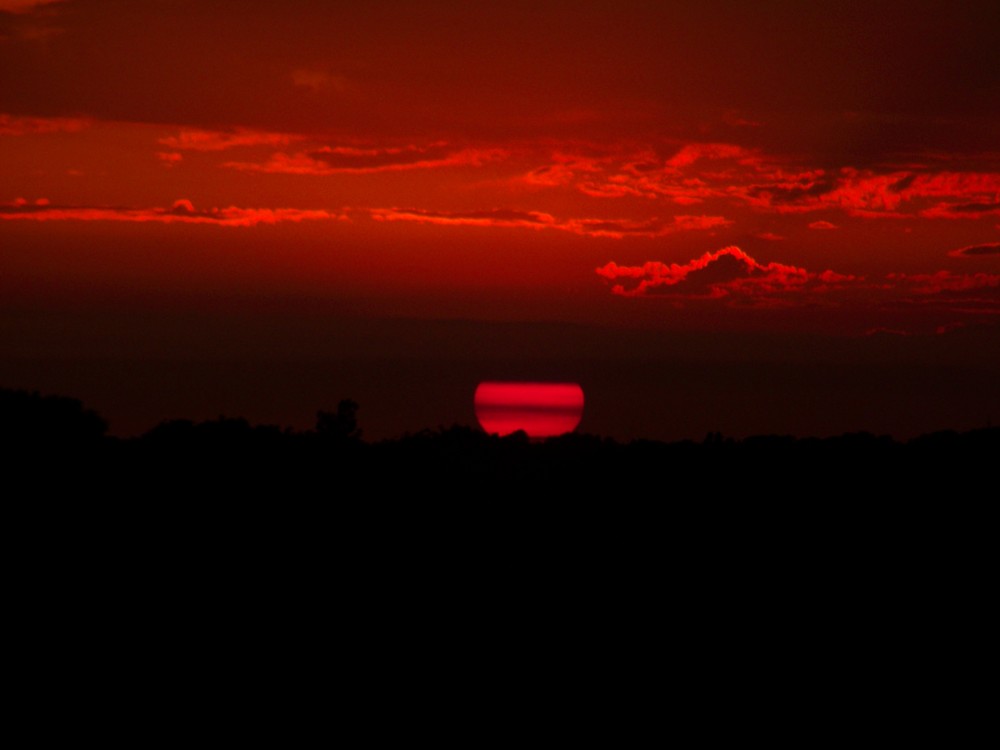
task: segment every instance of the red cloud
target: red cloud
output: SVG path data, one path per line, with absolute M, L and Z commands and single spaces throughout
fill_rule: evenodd
M 887 278 L 897 283 L 903 288 L 920 295 L 934 295 L 949 292 L 968 292 L 972 290 L 995 289 L 1000 289 L 1000 274 L 977 273 L 973 274 L 955 274 L 949 271 L 942 270 L 932 274 L 889 274 Z
M 64 2 L 66 0 L 0 0 L 0 12 L 14 13 L 17 14 L 28 13 L 34 10 L 36 7 Z
M 444 144 L 433 144 L 426 147 L 410 146 L 398 148 L 366 149 L 350 147 L 323 147 L 310 152 L 300 152 L 290 156 L 284 153 L 276 153 L 265 163 L 245 162 L 227 162 L 223 166 L 239 170 L 269 173 L 324 175 L 343 173 L 366 174 L 381 172 L 461 166 L 480 166 L 485 163 L 504 159 L 508 153 L 501 149 L 480 149 L 470 148 L 455 150 Z
M 537 212 L 528 212 L 505 209 L 495 209 L 462 213 L 438 212 L 412 208 L 408 209 L 391 208 L 393 209 L 375 209 L 371 211 L 371 217 L 379 221 L 410 221 L 449 226 L 479 226 L 524 227 L 537 229 L 556 226 L 556 219 L 548 214 Z
M 624 296 L 666 295 L 683 299 L 726 299 L 730 302 L 751 303 L 767 305 L 787 303 L 789 294 L 794 295 L 804 291 L 822 292 L 832 288 L 860 281 L 859 277 L 840 274 L 831 271 L 815 274 L 801 268 L 774 262 L 761 264 L 737 247 L 731 246 L 713 253 L 708 253 L 685 264 L 666 264 L 659 262 L 648 262 L 641 266 L 618 266 L 614 261 L 596 270 L 597 274 L 612 282 L 624 279 L 629 284 L 616 284 L 612 289 L 613 293 Z
M 969 172 L 960 173 L 954 172 L 940 172 L 940 173 L 916 175 L 905 190 L 910 197 L 967 198 L 974 196 L 987 197 L 1000 195 L 1000 174 L 995 173 Z
M 19 136 L 23 135 L 62 132 L 79 132 L 90 126 L 91 121 L 85 118 L 61 117 L 22 117 L 5 114 L 0 114 L 0 135 Z
M 558 152 L 552 155 L 552 163 L 535 169 L 516 181 L 522 184 L 539 187 L 571 187 L 588 196 L 600 198 L 642 197 L 652 199 L 664 198 L 680 205 L 694 205 L 712 198 L 724 198 L 730 195 L 734 179 L 738 182 L 762 167 L 763 161 L 757 152 L 733 144 L 719 143 L 689 143 L 665 159 L 653 148 L 616 148 L 597 156 Z M 698 162 L 709 162 L 719 172 L 699 172 L 691 167 Z
M 858 169 L 847 165 L 837 170 L 823 169 L 727 143 L 688 143 L 665 159 L 652 147 L 612 148 L 599 155 L 553 154 L 551 163 L 533 170 L 517 181 L 533 187 L 570 188 L 595 198 L 641 198 L 670 201 L 681 206 L 713 202 L 734 202 L 762 212 L 793 213 L 837 210 L 857 218 L 889 218 L 976 219 L 1000 215 L 1000 171 L 936 171 L 924 164 L 908 164 L 904 167 Z M 812 228 L 832 228 L 816 222 Z
M 911 175 L 907 173 L 876 174 L 862 173 L 852 169 L 844 169 L 844 176 L 833 190 L 819 196 L 818 200 L 819 204 L 836 205 L 849 211 L 894 212 L 903 200 L 907 200 L 909 196 L 905 192 L 905 186 L 911 183 Z
M 874 171 L 844 168 L 833 182 L 821 180 L 803 187 L 785 185 L 777 182 L 752 186 L 745 194 L 748 203 L 759 208 L 785 213 L 840 208 L 850 215 L 865 218 L 899 218 L 918 215 L 928 218 L 980 218 L 987 215 L 1000 214 L 1000 173 L 918 173 L 910 171 L 898 171 L 881 174 Z M 929 199 L 937 199 L 933 206 L 928 205 Z
M 658 237 L 680 231 L 708 229 L 733 223 L 724 217 L 712 216 L 675 216 L 669 223 L 656 218 L 640 221 L 615 220 L 590 218 L 559 220 L 547 213 L 506 209 L 494 209 L 466 212 L 448 212 L 409 208 L 393 208 L 389 209 L 371 209 L 371 216 L 378 221 L 411 221 L 449 226 L 518 227 L 537 229 L 556 229 L 586 236 L 615 238 L 634 237 Z
M 556 164 L 544 167 L 534 170 L 523 177 L 523 180 L 526 184 L 545 187 L 551 187 L 568 185 L 573 181 L 574 173 L 572 169 L 565 165 Z
M 821 220 L 812 222 L 808 226 L 809 228 L 815 230 L 833 230 L 839 228 L 831 222 Z
M 620 266 L 613 262 L 596 269 L 597 274 L 612 284 L 612 293 L 628 297 L 664 297 L 677 301 L 684 300 L 719 301 L 730 306 L 749 306 L 767 308 L 809 305 L 828 305 L 850 301 L 874 314 L 879 311 L 895 314 L 904 309 L 933 311 L 950 316 L 975 315 L 1000 315 L 1000 274 L 956 274 L 945 270 L 930 274 L 888 274 L 882 282 L 869 283 L 862 277 L 838 273 L 831 270 L 815 273 L 802 268 L 774 262 L 763 265 L 736 247 L 728 247 L 683 264 L 648 262 L 640 266 Z
M 689 166 L 701 159 L 734 159 L 753 160 L 756 156 L 754 152 L 737 145 L 721 143 L 695 143 L 686 145 L 666 161 L 666 166 L 674 168 L 680 168 Z
M 301 136 L 292 134 L 242 129 L 230 131 L 215 131 L 191 129 L 184 129 L 176 136 L 171 136 L 159 139 L 158 143 L 172 149 L 202 151 L 220 151 L 238 147 L 257 146 L 277 146 L 286 145 L 296 140 L 300 140 Z
M 1000 274 L 977 273 L 973 274 L 957 274 L 947 271 L 939 271 L 932 274 L 891 274 L 887 277 L 900 297 L 901 303 L 927 308 L 937 308 L 946 310 L 952 315 L 1000 315 Z
M 163 162 L 165 166 L 171 167 L 183 160 L 183 154 L 176 152 L 158 152 L 156 155 L 159 160 Z
M 286 222 L 300 222 L 306 220 L 346 220 L 346 215 L 322 210 L 308 210 L 289 208 L 240 208 L 235 206 L 197 211 L 190 201 L 181 199 L 175 202 L 171 208 L 137 208 L 58 206 L 37 202 L 33 205 L 20 201 L 0 207 L 0 219 L 38 221 L 102 221 L 207 224 L 234 227 L 245 227 Z
M 630 236 L 659 237 L 680 231 L 701 230 L 730 225 L 732 221 L 720 216 L 684 216 L 674 216 L 671 222 L 665 222 L 655 218 L 643 221 L 608 220 L 602 219 L 573 219 L 559 224 L 558 228 L 584 235 L 615 238 L 619 239 Z

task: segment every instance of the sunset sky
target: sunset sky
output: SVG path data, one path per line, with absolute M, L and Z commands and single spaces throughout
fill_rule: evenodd
M 701 438 L 706 432 L 824 434 L 863 430 L 905 436 L 936 429 L 977 427 L 1000 418 L 1000 9 L 995 0 L 964 2 L 686 2 L 262 2 L 255 0 L 0 0 L 0 385 L 71 394 L 104 413 L 116 434 L 136 434 L 166 417 L 211 418 L 223 413 L 297 427 L 310 427 L 315 410 L 354 397 L 368 438 L 473 419 L 472 397 L 480 380 L 514 379 L 578 382 L 587 396 L 581 430 L 620 437 Z

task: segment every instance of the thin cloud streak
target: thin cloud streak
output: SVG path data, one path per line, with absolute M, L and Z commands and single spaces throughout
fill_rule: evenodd
M 70 133 L 80 132 L 91 126 L 92 122 L 89 118 L 77 117 L 38 117 L 18 116 L 7 114 L 0 114 L 0 136 L 21 136 L 63 132 Z
M 234 206 L 204 210 L 196 210 L 190 201 L 182 199 L 175 202 L 171 208 L 143 208 L 64 206 L 52 205 L 45 201 L 39 201 L 34 204 L 20 201 L 0 207 L 0 219 L 44 222 L 49 221 L 102 221 L 143 223 L 147 222 L 162 223 L 206 224 L 230 227 L 250 227 L 258 225 L 319 220 L 349 220 L 346 214 L 322 210 L 308 210 L 292 208 L 242 208 Z
M 370 209 L 370 215 L 377 221 L 409 221 L 446 226 L 501 227 L 517 227 L 533 229 L 554 229 L 585 236 L 621 239 L 628 237 L 659 237 L 683 231 L 708 230 L 729 225 L 732 221 L 720 216 L 675 216 L 668 222 L 657 218 L 641 221 L 630 221 L 589 218 L 576 218 L 560 220 L 548 213 L 507 209 L 496 209 L 468 212 L 431 211 L 414 208 L 391 208 L 387 209 Z
M 284 146 L 298 140 L 302 140 L 303 136 L 294 134 L 243 129 L 228 131 L 200 130 L 195 129 L 183 129 L 176 135 L 158 139 L 159 144 L 175 150 L 187 150 L 211 152 L 243 147 L 260 146 Z
M 307 152 L 298 152 L 292 155 L 281 152 L 275 153 L 265 162 L 232 161 L 224 163 L 223 167 L 243 171 L 273 174 L 290 174 L 323 176 L 337 174 L 366 174 L 452 167 L 479 167 L 485 164 L 505 159 L 509 153 L 502 149 L 491 148 L 485 149 L 469 148 L 452 150 L 437 146 L 424 148 L 410 146 L 403 148 L 365 149 L 346 147 L 325 147 Z

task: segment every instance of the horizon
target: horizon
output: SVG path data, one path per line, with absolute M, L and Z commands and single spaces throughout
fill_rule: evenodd
M 752 446 L 755 450 L 786 449 L 791 445 L 830 444 L 864 449 L 879 446 L 922 446 L 958 438 L 979 440 L 978 447 L 986 447 L 999 436 L 991 420 L 966 430 L 939 429 L 904 437 L 864 430 L 851 430 L 831 435 L 796 435 L 780 433 L 733 435 L 711 430 L 699 438 L 661 439 L 645 437 L 618 438 L 580 430 L 577 426 L 551 430 L 552 423 L 537 423 L 537 415 L 527 414 L 524 424 L 514 424 L 518 416 L 489 414 L 470 423 L 437 424 L 391 436 L 370 437 L 358 415 L 363 406 L 351 398 L 341 399 L 332 410 L 317 409 L 309 426 L 303 427 L 256 422 L 239 414 L 221 414 L 205 419 L 165 418 L 135 435 L 115 435 L 104 415 L 73 395 L 0 387 L 0 432 L 6 446 L 15 451 L 48 447 L 57 453 L 67 449 L 97 447 L 101 444 L 149 443 L 154 447 L 215 446 L 225 450 L 239 448 L 241 441 L 253 434 L 264 439 L 257 447 L 277 447 L 279 441 L 306 439 L 341 447 L 405 443 L 426 438 L 450 440 L 449 436 L 463 435 L 462 441 L 484 438 L 535 445 L 554 444 L 593 448 L 597 445 L 639 446 L 653 443 L 664 447 L 701 446 Z M 486 386 L 554 386 L 558 390 L 575 384 L 490 384 Z M 547 408 L 536 403 L 527 410 Z M 950 443 L 950 451 L 962 443 Z

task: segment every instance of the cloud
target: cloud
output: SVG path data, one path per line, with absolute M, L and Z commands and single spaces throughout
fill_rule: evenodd
M 524 227 L 536 229 L 557 226 L 555 218 L 548 214 L 537 212 L 529 212 L 506 209 L 496 209 L 468 212 L 443 212 L 411 208 L 405 209 L 394 208 L 390 209 L 373 209 L 370 216 L 379 221 L 411 221 L 448 226 L 513 227 Z
M 856 210 L 878 213 L 893 213 L 903 201 L 908 200 L 907 188 L 913 184 L 914 175 L 907 173 L 875 174 L 868 172 L 863 173 L 853 169 L 845 169 L 835 188 L 818 196 L 816 201 L 820 204 L 838 206 L 849 211 Z
M 245 129 L 237 129 L 230 131 L 218 131 L 191 129 L 182 129 L 178 135 L 161 138 L 158 143 L 174 150 L 213 151 L 221 151 L 239 147 L 260 146 L 278 146 L 287 145 L 297 140 L 301 140 L 302 136 L 293 134 Z
M 722 160 L 720 159 L 751 160 L 756 158 L 755 152 L 735 144 L 717 143 L 692 143 L 684 146 L 665 162 L 666 166 L 674 168 L 680 168 L 689 166 L 702 159 Z
M 971 274 L 958 274 L 943 270 L 929 274 L 889 274 L 887 278 L 899 300 L 900 304 L 923 309 L 936 309 L 946 311 L 951 314 L 969 316 L 1000 315 L 1000 274 L 979 273 Z
M 508 153 L 501 149 L 486 149 L 466 148 L 457 150 L 439 142 L 426 147 L 412 146 L 386 148 L 325 147 L 292 155 L 277 152 L 265 163 L 247 162 L 227 162 L 222 166 L 244 171 L 285 174 L 327 175 L 344 173 L 357 174 L 464 166 L 478 167 L 486 163 L 505 159 Z
M 774 308 L 842 306 L 865 310 L 872 319 L 898 320 L 898 316 L 920 310 L 922 315 L 939 316 L 938 326 L 955 327 L 956 318 L 1000 315 L 1000 274 L 980 273 L 954 273 L 946 270 L 923 274 L 890 273 L 880 280 L 867 281 L 864 277 L 827 270 L 817 274 L 800 267 L 774 262 L 762 264 L 738 248 L 731 246 L 682 264 L 652 261 L 636 266 L 620 266 L 613 261 L 596 269 L 596 273 L 612 286 L 611 291 L 618 296 L 671 299 L 674 304 L 718 304 L 733 307 Z M 877 326 L 870 333 L 899 332 L 891 326 Z
M 596 199 L 641 198 L 684 205 L 712 204 L 712 212 L 725 213 L 724 203 L 746 207 L 756 212 L 787 214 L 836 211 L 857 219 L 892 219 L 913 218 L 973 220 L 1000 215 L 1000 172 L 986 168 L 961 171 L 940 168 L 940 162 L 896 164 L 862 169 L 847 165 L 833 169 L 803 162 L 803 158 L 770 154 L 731 143 L 691 142 L 664 156 L 657 147 L 636 145 L 607 146 L 603 151 L 592 145 L 580 145 L 581 154 L 569 153 L 566 148 L 552 154 L 550 163 L 536 167 L 512 183 L 533 188 L 570 189 Z M 983 165 L 995 165 L 995 155 L 985 154 L 978 162 Z
M 674 217 L 674 229 L 679 231 L 682 230 L 701 230 L 730 225 L 732 221 L 720 216 L 694 215 L 681 215 Z
M 762 122 L 745 117 L 737 110 L 729 110 L 723 114 L 722 121 L 726 124 L 732 127 L 745 128 L 756 128 L 764 126 Z
M 0 205 L 0 220 L 53 221 L 98 221 L 206 224 L 231 227 L 247 227 L 259 225 L 312 220 L 347 220 L 346 214 L 320 210 L 309 210 L 290 208 L 240 208 L 234 206 L 204 210 L 196 210 L 191 201 L 184 199 L 178 200 L 169 208 L 135 208 L 113 207 L 60 206 L 38 201 L 34 205 L 20 199 L 12 204 Z
M 1000 215 L 1000 201 L 990 201 L 988 202 L 960 203 L 942 203 L 921 212 L 921 216 L 928 218 L 934 218 L 957 219 L 961 220 L 978 219 L 988 216 Z
M 556 163 L 533 170 L 521 178 L 524 184 L 542 187 L 550 187 L 565 186 L 572 183 L 576 174 L 576 170 L 573 165 Z
M 667 200 L 682 205 L 692 205 L 714 200 L 742 204 L 766 212 L 794 213 L 848 205 L 866 209 L 872 203 L 857 196 L 850 198 L 835 193 L 839 185 L 837 177 L 822 169 L 797 168 L 781 159 L 733 144 L 719 143 L 688 143 L 664 161 L 652 149 L 639 149 L 623 156 L 590 161 L 588 173 L 568 176 L 558 164 L 537 169 L 531 176 L 544 176 L 547 170 L 558 172 L 560 179 L 549 184 L 565 185 L 570 181 L 580 192 L 595 197 L 619 197 L 632 196 Z M 832 193 L 832 197 L 825 199 L 821 197 Z
M 627 297 L 640 297 L 654 295 L 670 296 L 679 299 L 726 299 L 728 303 L 753 303 L 769 306 L 787 301 L 787 295 L 800 295 L 804 292 L 821 292 L 862 280 L 858 277 L 828 271 L 818 274 L 809 272 L 805 269 L 780 263 L 759 263 L 737 247 L 730 246 L 682 264 L 651 261 L 639 266 L 621 266 L 613 262 L 596 269 L 598 275 L 610 282 L 625 281 L 612 286 L 612 292 Z
M 988 289 L 1000 289 L 1000 274 L 979 273 L 973 274 L 956 274 L 945 270 L 930 274 L 908 274 L 902 273 L 890 274 L 886 277 L 902 288 L 912 293 L 920 295 L 936 295 L 948 292 L 965 292 Z
M 91 122 L 88 118 L 72 117 L 25 117 L 6 114 L 0 114 L 0 135 L 18 136 L 62 132 L 78 132 L 90 127 Z
M 40 6 L 59 4 L 66 0 L 0 0 L 0 12 L 4 12 L 18 14 L 30 13 Z
M 801 298 L 805 292 L 819 293 L 861 281 L 860 277 L 828 271 L 818 274 L 799 267 L 774 262 L 761 264 L 737 247 L 730 246 L 713 253 L 707 253 L 685 264 L 668 264 L 652 261 L 639 266 L 620 266 L 612 262 L 595 270 L 598 275 L 613 283 L 612 292 L 618 295 L 631 297 L 662 296 L 691 300 L 726 300 L 727 304 L 748 304 L 760 306 L 774 306 L 805 302 Z
M 604 237 L 620 239 L 626 237 L 657 237 L 682 231 L 703 230 L 727 225 L 733 223 L 724 217 L 710 216 L 675 216 L 670 222 L 655 218 L 639 221 L 591 218 L 576 218 L 560 220 L 547 213 L 506 209 L 494 209 L 466 212 L 454 212 L 434 211 L 412 208 L 393 208 L 389 209 L 372 209 L 369 214 L 378 221 L 412 221 L 449 226 L 518 227 L 537 229 L 554 229 L 592 237 Z
M 678 232 L 687 231 L 709 230 L 730 225 L 733 221 L 721 216 L 693 215 L 678 215 L 667 221 L 656 218 L 640 221 L 596 219 L 572 219 L 559 224 L 557 228 L 583 235 L 621 239 L 627 237 L 661 237 Z
M 809 229 L 818 230 L 834 230 L 839 228 L 832 223 L 824 220 L 817 221 L 811 222 L 808 226 Z
M 593 145 L 580 147 L 588 153 L 554 152 L 550 163 L 536 168 L 514 181 L 515 185 L 556 188 L 569 187 L 591 197 L 604 198 L 640 197 L 654 200 L 665 199 L 680 205 L 695 205 L 710 199 L 729 197 L 734 178 L 738 182 L 762 166 L 762 158 L 757 151 L 726 143 L 687 143 L 666 158 L 655 147 L 618 146 L 602 148 Z
M 950 251 L 948 255 L 952 257 L 971 257 L 995 255 L 1000 255 L 1000 243 L 986 243 L 986 244 L 967 246 Z
M 756 208 L 786 213 L 832 209 L 839 209 L 851 216 L 862 218 L 902 218 L 920 216 L 927 218 L 971 219 L 1000 213 L 1000 174 L 989 172 L 956 173 L 952 172 L 922 173 L 911 171 L 881 172 L 844 167 L 836 177 L 828 176 L 800 186 L 777 183 L 764 183 L 751 186 L 745 193 L 746 201 Z
M 178 152 L 158 152 L 156 155 L 159 160 L 164 163 L 164 166 L 171 167 L 183 160 L 183 155 Z

